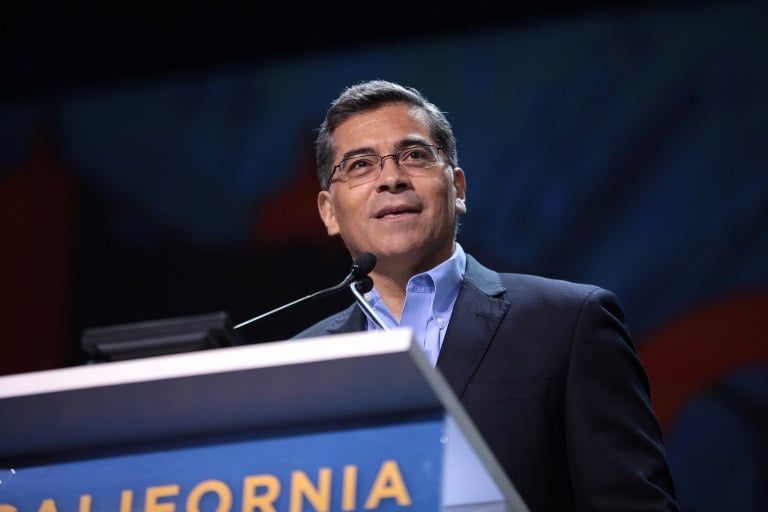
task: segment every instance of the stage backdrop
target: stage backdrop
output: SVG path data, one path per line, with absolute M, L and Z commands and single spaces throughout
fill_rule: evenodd
M 133 80 L 0 104 L 0 214 L 3 348 L 0 371 L 10 373 L 83 363 L 78 343 L 84 328 L 224 310 L 237 322 L 341 280 L 350 263 L 338 239 L 327 239 L 315 208 L 313 133 L 330 101 L 346 86 L 363 79 L 387 78 L 414 86 L 447 111 L 458 138 L 459 162 L 468 177 L 468 208 L 458 238 L 467 250 L 491 267 L 598 284 L 618 293 L 648 370 L 683 508 L 689 512 L 768 509 L 765 480 L 768 469 L 768 339 L 760 321 L 768 315 L 768 104 L 768 9 L 757 1 L 579 16 L 401 42 L 384 43 L 263 62 Z M 282 339 L 351 300 L 345 294 L 245 329 L 251 342 Z

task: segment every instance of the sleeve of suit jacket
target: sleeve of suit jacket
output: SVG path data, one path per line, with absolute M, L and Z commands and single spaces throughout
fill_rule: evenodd
M 661 433 L 655 416 L 651 408 L 649 383 L 624 322 L 623 313 L 614 295 L 597 287 L 585 298 L 575 324 L 564 390 L 565 443 L 570 473 L 574 488 L 580 490 L 575 496 L 580 510 L 677 510 L 677 506 L 670 495 L 673 491 L 672 479 L 663 450 Z

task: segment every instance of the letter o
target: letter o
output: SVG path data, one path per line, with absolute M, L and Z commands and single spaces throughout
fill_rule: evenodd
M 190 492 L 187 499 L 186 506 L 187 512 L 201 512 L 199 507 L 202 497 L 207 493 L 215 493 L 218 497 L 219 502 L 215 512 L 227 512 L 231 510 L 233 498 L 231 491 L 225 483 L 219 480 L 206 480 L 196 485 Z

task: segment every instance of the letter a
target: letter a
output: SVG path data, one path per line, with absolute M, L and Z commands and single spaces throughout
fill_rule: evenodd
M 383 462 L 381 467 L 364 506 L 365 509 L 373 509 L 378 507 L 382 499 L 387 498 L 395 498 L 399 506 L 406 506 L 411 505 L 411 499 L 399 468 L 395 460 Z

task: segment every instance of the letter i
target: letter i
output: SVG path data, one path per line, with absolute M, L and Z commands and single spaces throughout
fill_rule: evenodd
M 342 493 L 342 511 L 347 512 L 356 510 L 356 495 L 357 475 L 358 471 L 356 465 L 349 465 L 344 467 Z
M 92 495 L 81 495 L 80 499 L 79 508 L 79 512 L 91 512 Z
M 132 507 L 133 493 L 131 490 L 123 490 L 121 494 L 120 507 L 120 512 L 131 512 Z

